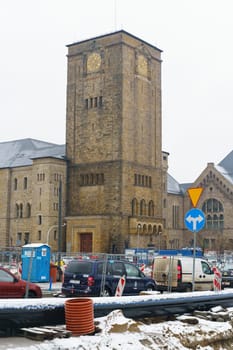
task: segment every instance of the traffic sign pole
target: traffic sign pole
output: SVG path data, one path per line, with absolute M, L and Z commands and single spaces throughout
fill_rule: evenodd
M 196 250 L 197 232 L 201 230 L 204 227 L 206 219 L 205 218 L 205 214 L 200 209 L 196 208 L 191 208 L 186 214 L 184 220 L 184 222 L 188 230 L 192 231 L 194 235 L 193 246 L 193 263 L 192 282 L 192 291 L 195 291 L 195 266 Z M 197 198 L 195 202 L 196 203 L 197 202 Z
M 192 290 L 194 293 L 195 289 L 195 263 L 196 247 L 196 234 L 198 233 L 194 232 L 194 237 L 193 252 L 193 266 L 192 281 Z

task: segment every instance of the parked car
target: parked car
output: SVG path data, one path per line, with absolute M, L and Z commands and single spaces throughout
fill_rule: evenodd
M 20 279 L 9 270 L 3 267 L 0 267 L 0 298 L 22 298 L 26 296 L 26 294 L 27 294 L 29 298 L 40 298 L 42 297 L 42 293 L 41 288 L 37 285 Z
M 233 288 L 233 265 L 231 264 L 225 264 L 221 270 L 222 276 L 222 289 L 227 288 Z
M 161 292 L 169 290 L 171 291 L 186 292 L 191 292 L 193 289 L 193 258 L 185 256 L 164 256 L 156 256 L 153 261 L 152 277 L 156 280 L 157 285 L 157 289 Z M 195 275 L 194 283 L 195 291 L 204 291 L 213 290 L 213 286 L 214 274 L 212 267 L 208 262 L 208 261 L 200 257 L 195 257 Z
M 141 291 L 156 290 L 156 283 L 152 278 L 148 277 L 136 266 L 130 262 L 118 260 L 110 260 L 106 261 L 102 260 L 82 259 L 77 259 L 69 262 L 64 272 L 64 280 L 62 286 L 62 291 L 63 295 L 67 296 L 114 296 L 118 285 L 119 279 L 124 275 L 126 281 L 123 292 L 123 295 L 138 295 Z

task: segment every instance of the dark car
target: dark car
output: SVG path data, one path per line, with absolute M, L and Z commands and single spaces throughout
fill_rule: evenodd
M 142 291 L 156 290 L 156 283 L 152 278 L 148 277 L 135 265 L 129 262 L 117 260 L 84 260 L 83 259 L 70 261 L 64 272 L 64 280 L 62 286 L 62 291 L 63 295 L 67 296 L 114 296 L 118 285 L 119 279 L 124 275 L 126 281 L 123 292 L 123 295 L 137 295 Z
M 6 269 L 2 267 L 0 267 L 0 298 L 22 298 L 26 296 L 30 298 L 40 298 L 42 297 L 42 293 L 41 288 L 37 285 L 20 279 L 13 274 L 13 273 Z
M 222 277 L 222 289 L 227 288 L 233 288 L 233 265 L 231 264 L 225 264 L 223 268 L 221 269 Z

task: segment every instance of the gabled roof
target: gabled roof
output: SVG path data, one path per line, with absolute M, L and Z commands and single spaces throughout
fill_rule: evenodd
M 218 165 L 221 167 L 225 168 L 229 174 L 233 174 L 233 151 L 231 151 Z
M 218 165 L 214 165 L 214 163 L 208 163 L 210 164 L 223 176 L 224 176 L 229 183 L 233 184 L 233 151 L 231 151 Z M 179 184 L 171 175 L 167 174 L 167 192 L 171 194 L 184 195 L 187 190 L 187 189 L 192 187 L 193 183 L 187 183 Z
M 233 151 L 231 151 L 219 164 L 215 166 L 216 170 L 220 173 L 232 184 L 233 184 Z
M 171 194 L 178 194 L 182 195 L 184 192 L 184 190 L 182 186 L 168 173 L 167 174 L 167 192 Z
M 27 138 L 28 139 L 23 139 L 6 142 L 0 142 L 0 168 L 9 168 L 15 167 L 32 165 L 33 159 L 37 158 L 46 157 L 52 157 L 60 159 L 65 159 L 65 145 L 59 145 L 38 140 Z

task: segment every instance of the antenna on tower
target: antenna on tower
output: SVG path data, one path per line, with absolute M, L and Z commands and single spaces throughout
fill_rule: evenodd
M 116 32 L 117 29 L 117 0 L 114 0 L 114 28 Z

